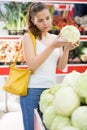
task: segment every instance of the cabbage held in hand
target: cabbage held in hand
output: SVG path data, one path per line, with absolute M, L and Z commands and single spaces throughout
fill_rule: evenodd
M 80 40 L 80 32 L 75 26 L 71 25 L 67 25 L 63 27 L 60 32 L 60 37 L 64 40 L 65 40 L 69 42 L 75 43 Z

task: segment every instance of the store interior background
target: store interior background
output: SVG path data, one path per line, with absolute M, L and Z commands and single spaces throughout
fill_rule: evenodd
M 78 3 L 63 3 L 53 2 L 55 3 L 50 2 L 46 4 L 49 6 L 50 12 L 52 16 L 53 20 L 53 25 L 54 25 L 50 33 L 55 33 L 57 36 L 62 27 L 68 24 L 71 24 L 77 26 L 81 33 L 81 35 L 87 35 L 87 4 L 82 3 L 76 4 Z M 11 2 L 13 1 L 8 2 L 4 1 L 0 1 L 0 38 L 3 37 L 22 37 L 25 32 L 27 32 L 26 27 L 25 21 L 24 20 L 26 16 L 27 7 L 29 6 L 30 2 Z M 10 130 L 23 130 L 23 126 L 22 122 L 21 111 L 19 103 L 19 97 L 5 92 L 2 89 L 3 84 L 4 84 L 7 77 L 7 75 L 0 75 L 0 130 L 7 130 L 7 128 Z M 12 49 L 11 47 L 12 43 L 16 48 L 20 45 L 17 43 L 21 40 L 14 41 L 14 39 L 12 40 L 5 40 L 0 39 L 0 67 L 5 66 L 7 66 L 13 62 L 13 57 L 8 58 L 5 53 L 7 52 L 6 49 L 9 49 L 5 47 L 8 45 L 10 46 L 10 49 Z M 86 57 L 82 57 L 82 59 L 81 60 L 82 48 L 86 48 L 87 50 L 87 41 L 81 41 L 80 47 L 77 49 L 71 52 L 70 53 L 68 64 L 79 64 L 86 65 L 87 63 L 87 51 L 86 53 Z M 66 74 L 56 73 L 57 83 L 61 83 L 65 75 Z M 22 56 L 21 55 L 19 59 L 17 65 L 24 65 L 26 64 Z M 14 8 L 15 6 L 14 16 L 13 13 L 12 6 L 15 5 Z M 66 67 L 63 71 L 63 72 L 67 72 L 67 65 Z M 14 55 L 11 53 L 8 55 L 10 56 Z M 18 49 L 17 48 L 14 54 L 18 51 Z M 10 20 L 10 22 L 12 23 L 9 23 L 9 19 Z M 8 14 L 9 12 L 9 16 L 8 18 Z M 11 20 L 15 20 L 13 21 L 11 21 Z

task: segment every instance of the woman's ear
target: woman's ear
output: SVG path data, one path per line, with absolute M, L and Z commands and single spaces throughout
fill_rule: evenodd
M 31 18 L 32 23 L 35 25 L 34 18 Z

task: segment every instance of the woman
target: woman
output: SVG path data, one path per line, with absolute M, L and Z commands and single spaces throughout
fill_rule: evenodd
M 28 28 L 29 32 L 33 33 L 36 39 L 36 55 L 35 55 L 31 37 L 30 37 L 29 33 L 26 33 L 23 37 L 22 44 L 23 42 L 23 50 L 26 61 L 30 69 L 35 72 L 31 75 L 29 82 L 28 89 L 28 95 L 24 97 L 20 97 L 20 102 L 23 115 L 24 129 L 25 130 L 34 130 L 34 109 L 38 107 L 38 103 L 40 99 L 40 96 L 43 90 L 50 87 L 55 84 L 56 84 L 56 66 L 61 70 L 63 70 L 65 67 L 67 63 L 69 52 L 69 50 L 73 49 L 77 46 L 76 44 L 72 45 L 73 44 L 65 41 L 63 41 L 59 38 L 60 37 L 53 34 L 49 34 L 48 31 L 51 29 L 52 23 L 51 17 L 47 6 L 43 3 L 39 2 L 35 3 L 33 3 L 29 6 L 28 15 Z

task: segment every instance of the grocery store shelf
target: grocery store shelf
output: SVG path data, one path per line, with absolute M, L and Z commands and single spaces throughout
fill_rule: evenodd
M 72 72 L 74 70 L 75 70 L 82 73 L 83 72 L 87 69 L 87 64 L 68 64 L 64 70 L 62 71 L 58 70 L 58 68 L 56 68 L 56 74 L 66 74 Z M 0 76 L 4 76 L 9 74 L 9 67 L 4 65 L 1 65 L 0 68 Z M 18 65 L 17 67 L 25 68 L 28 66 L 24 65 Z
M 10 69 L 8 65 L 4 66 L 6 65 L 1 65 L 0 68 L 0 76 L 6 76 L 10 73 L 9 72 Z M 21 66 L 23 65 L 20 66 L 19 64 L 17 67 L 25 69 L 23 68 L 26 68 L 26 65 Z
M 21 39 L 23 35 L 3 35 L 5 36 L 1 35 L 0 36 L 0 40 L 16 40 Z M 80 41 L 87 41 L 87 36 L 85 35 L 81 35 Z
M 23 37 L 19 35 L 3 35 L 5 36 L 1 35 L 0 36 L 0 41 L 3 40 L 19 40 L 19 39 Z
M 86 3 L 87 1 L 87 0 L 65 0 L 67 1 L 61 0 L 63 1 L 59 0 L 43 0 L 40 2 L 54 2 L 67 3 Z M 6 2 L 7 1 L 11 1 L 20 2 L 24 2 L 22 3 L 27 2 L 33 2 L 30 0 L 23 0 L 25 1 L 21 0 L 2 0 Z M 34 2 L 39 2 L 39 0 L 34 0 Z
M 87 41 L 87 36 L 86 35 L 82 35 L 80 39 L 80 41 Z
M 87 68 L 87 64 L 70 64 L 68 65 L 67 65 L 66 69 L 63 70 L 65 71 L 60 71 L 57 67 L 56 72 L 56 74 L 66 74 L 72 72 L 73 70 L 77 71 L 81 73 L 85 71 Z

